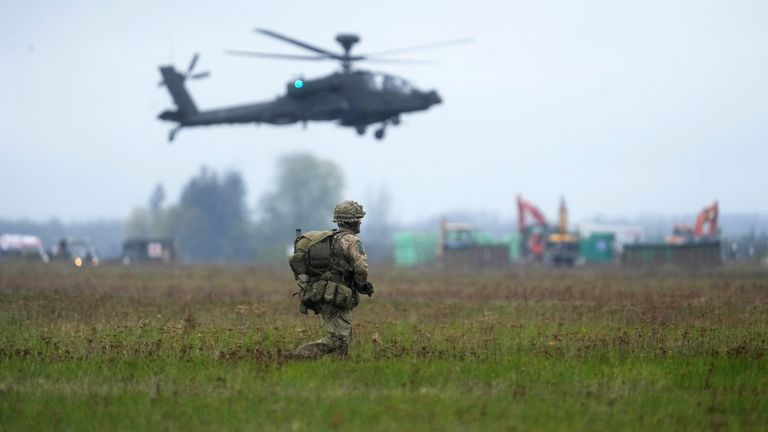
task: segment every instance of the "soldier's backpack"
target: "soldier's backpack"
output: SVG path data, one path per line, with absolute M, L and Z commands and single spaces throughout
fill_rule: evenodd
M 295 277 L 305 274 L 311 277 L 315 277 L 320 276 L 331 269 L 331 244 L 333 237 L 334 231 L 330 230 L 322 231 L 310 231 L 302 234 L 297 237 L 294 244 L 294 253 L 289 259 L 289 263 Z
M 288 260 L 295 277 L 299 280 L 299 275 L 308 275 L 314 282 L 307 280 L 300 280 L 298 293 L 303 307 L 319 312 L 315 305 L 324 303 L 333 305 L 343 309 L 352 309 L 359 303 L 358 297 L 351 288 L 341 283 L 331 282 L 330 277 L 330 272 L 332 268 L 331 248 L 334 235 L 337 231 L 328 230 L 324 231 L 310 231 L 297 237 L 294 244 L 294 253 Z

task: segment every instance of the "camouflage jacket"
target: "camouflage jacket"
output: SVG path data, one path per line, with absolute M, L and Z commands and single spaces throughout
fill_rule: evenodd
M 368 278 L 368 261 L 361 241 L 354 232 L 346 228 L 340 228 L 334 236 L 332 248 L 332 254 L 336 261 L 343 263 L 343 266 L 348 274 L 354 281 L 357 286 L 361 286 L 367 282 Z M 350 283 L 351 279 L 344 282 Z

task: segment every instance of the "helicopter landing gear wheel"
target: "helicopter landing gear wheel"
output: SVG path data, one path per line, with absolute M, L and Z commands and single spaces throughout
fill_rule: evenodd
M 176 126 L 169 132 L 168 139 L 169 142 L 173 142 L 175 138 L 176 135 L 181 128 L 181 126 Z
M 355 127 L 357 134 L 361 136 L 365 134 L 366 128 L 364 125 L 360 125 Z
M 377 140 L 381 140 L 385 137 L 386 129 L 388 122 L 386 120 L 381 123 L 381 127 L 380 128 L 376 130 L 374 135 Z

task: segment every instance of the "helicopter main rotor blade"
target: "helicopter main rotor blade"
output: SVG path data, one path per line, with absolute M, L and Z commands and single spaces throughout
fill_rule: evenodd
M 187 70 L 186 75 L 190 75 L 193 70 L 198 60 L 199 56 L 199 54 L 197 53 L 195 53 L 192 58 Z
M 189 76 L 190 79 L 199 79 L 206 78 L 210 76 L 210 72 L 206 71 L 204 72 L 202 72 L 195 74 Z
M 240 50 L 225 50 L 226 54 L 234 55 L 251 57 L 272 58 L 280 59 L 297 60 L 310 60 L 314 61 L 321 60 L 326 60 L 330 58 L 326 56 L 293 55 L 287 54 L 268 53 L 252 51 Z
M 256 28 L 254 31 L 283 41 L 326 56 L 337 59 L 343 59 L 343 56 L 315 46 L 306 43 L 272 31 L 264 29 Z
M 429 65 L 433 65 L 439 63 L 432 60 L 406 59 L 399 59 L 377 58 L 375 57 L 373 58 L 365 56 L 359 56 L 353 60 L 358 61 L 364 61 L 374 63 L 399 64 Z
M 441 47 L 468 43 L 474 40 L 470 38 L 465 38 L 463 39 L 459 39 L 414 46 L 395 49 L 365 54 L 362 56 L 367 57 L 376 56 L 384 54 L 391 54 L 407 52 Z

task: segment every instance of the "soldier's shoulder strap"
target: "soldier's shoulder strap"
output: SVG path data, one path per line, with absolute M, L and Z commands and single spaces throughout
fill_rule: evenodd
M 306 232 L 297 237 L 294 243 L 295 249 L 297 252 L 301 250 L 306 251 L 312 246 L 334 235 L 335 231 L 327 230 L 323 231 L 312 231 Z
M 334 235 L 336 232 L 329 230 L 324 230 L 320 231 L 310 231 L 306 233 L 302 234 L 302 236 L 308 238 L 312 244 L 319 242 L 330 236 Z
M 335 236 L 334 241 L 340 241 L 343 237 L 346 244 L 341 245 L 348 248 L 353 247 L 355 248 L 357 252 L 363 255 L 366 255 L 362 242 L 357 234 L 348 231 L 344 231 L 339 235 Z
M 359 237 L 354 233 L 349 231 L 343 230 L 339 230 L 341 231 L 336 231 L 334 234 L 334 240 L 335 242 L 339 242 L 341 241 L 346 242 L 351 240 L 351 242 L 359 242 Z M 348 240 L 350 236 L 353 237 L 349 240 Z

